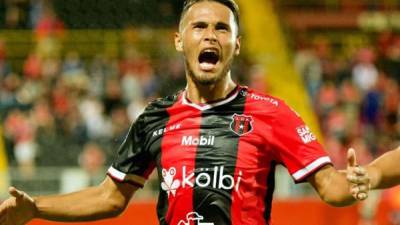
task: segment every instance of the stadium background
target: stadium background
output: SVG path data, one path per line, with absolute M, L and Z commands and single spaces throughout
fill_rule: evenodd
M 0 199 L 7 198 L 7 187 L 12 184 L 33 195 L 70 192 L 100 182 L 130 124 L 150 100 L 179 90 L 185 86 L 182 58 L 173 49 L 173 32 L 176 28 L 182 0 L 67 0 L 0 0 Z M 359 161 L 364 164 L 399 144 L 400 136 L 400 2 L 393 0 L 378 1 L 364 0 L 345 1 L 339 0 L 289 0 L 285 1 L 259 0 L 238 0 L 242 14 L 243 51 L 232 69 L 236 81 L 285 99 L 307 122 L 322 141 L 338 169 L 346 168 L 345 153 L 349 145 L 356 148 Z M 278 169 L 273 218 L 277 225 L 356 225 L 400 225 L 400 191 L 396 188 L 382 192 L 374 192 L 368 202 L 340 209 L 330 207 L 320 201 L 307 184 L 294 185 L 284 168 Z M 136 194 L 128 211 L 119 219 L 102 221 L 93 224 L 156 224 L 154 203 L 158 188 L 154 175 L 144 189 Z M 30 224 L 58 224 L 35 220 Z

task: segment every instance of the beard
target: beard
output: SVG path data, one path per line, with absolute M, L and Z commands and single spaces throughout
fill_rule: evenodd
M 196 85 L 206 86 L 215 84 L 217 83 L 226 77 L 231 67 L 233 60 L 233 56 L 226 64 L 221 72 L 212 76 L 208 74 L 200 72 L 201 73 L 195 73 L 187 61 L 185 63 L 188 74 L 192 80 Z

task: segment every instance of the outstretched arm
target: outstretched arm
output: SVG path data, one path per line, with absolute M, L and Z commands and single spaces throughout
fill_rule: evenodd
M 103 183 L 98 186 L 88 188 L 81 191 L 63 195 L 45 196 L 32 198 L 25 193 L 14 188 L 10 188 L 10 193 L 12 196 L 0 205 L 0 225 L 18 225 L 27 223 L 34 218 L 38 218 L 56 221 L 68 222 L 87 221 L 113 217 L 119 215 L 126 207 L 132 195 L 138 188 L 126 183 L 120 183 L 116 182 L 107 176 Z
M 316 172 L 308 178 L 308 182 L 312 185 L 319 195 L 323 201 L 331 205 L 340 207 L 349 205 L 355 202 L 355 198 L 351 195 L 350 191 L 351 187 L 349 183 L 347 182 L 345 174 L 340 173 L 330 165 L 327 165 Z
M 369 176 L 371 181 L 371 189 L 380 189 L 392 187 L 400 184 L 400 146 L 399 148 L 387 152 L 375 160 L 366 167 Z
M 358 184 L 358 185 L 350 183 L 346 178 L 346 174 L 338 171 L 330 165 L 327 165 L 316 172 L 311 176 L 307 179 L 310 183 L 318 193 L 323 201 L 334 206 L 345 206 L 349 205 L 353 203 L 357 200 L 363 200 L 368 197 L 367 193 L 369 189 L 369 181 L 368 177 L 363 177 L 364 173 L 360 176 L 364 179 L 359 179 L 364 182 Z M 347 158 L 348 164 L 348 168 L 357 168 L 357 164 L 355 156 L 354 150 L 349 150 Z M 359 178 L 358 172 L 355 177 Z

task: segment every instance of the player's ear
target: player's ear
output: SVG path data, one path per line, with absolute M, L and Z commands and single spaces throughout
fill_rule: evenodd
M 178 52 L 182 52 L 183 50 L 183 44 L 181 34 L 179 32 L 175 32 L 175 39 L 174 37 L 175 43 L 175 48 Z
M 235 46 L 235 54 L 237 57 L 240 53 L 240 49 L 241 45 L 240 41 L 241 43 L 241 36 L 237 36 Z

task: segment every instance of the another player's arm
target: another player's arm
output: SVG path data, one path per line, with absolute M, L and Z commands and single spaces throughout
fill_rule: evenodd
M 32 198 L 22 192 L 15 189 L 11 190 L 12 197 L 5 201 L 0 207 L 0 225 L 19 224 L 23 224 L 34 218 L 38 218 L 55 221 L 66 222 L 88 221 L 113 217 L 119 215 L 126 207 L 131 197 L 137 189 L 137 187 L 127 183 L 119 183 L 107 176 L 103 183 L 98 186 L 88 188 L 81 191 L 63 195 L 45 196 Z
M 399 164 L 400 160 L 400 146 L 392 151 L 387 152 L 372 162 L 366 167 L 367 173 L 371 182 L 371 189 L 380 189 L 392 187 L 400 184 L 400 168 Z M 362 183 L 357 176 L 353 173 L 349 176 L 349 181 L 357 184 Z

